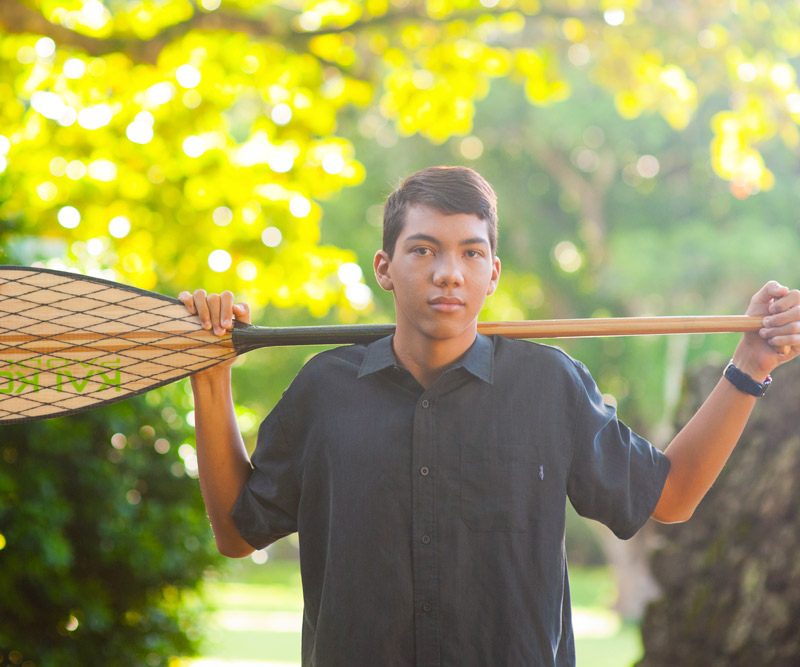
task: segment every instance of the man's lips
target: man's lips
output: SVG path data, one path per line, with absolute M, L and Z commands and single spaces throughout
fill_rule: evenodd
M 457 297 L 448 297 L 440 296 L 429 300 L 429 304 L 435 309 L 441 312 L 452 312 L 458 310 L 464 306 L 463 300 Z

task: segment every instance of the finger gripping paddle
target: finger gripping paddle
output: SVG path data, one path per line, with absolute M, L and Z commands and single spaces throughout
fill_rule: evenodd
M 395 325 L 340 325 L 276 328 L 255 326 L 236 322 L 232 333 L 219 337 L 203 329 L 197 316 L 190 315 L 180 300 L 98 278 L 35 267 L 0 266 L 0 425 L 68 415 L 122 400 L 180 379 L 248 351 L 266 346 L 367 343 L 392 333 Z M 480 332 L 518 338 L 543 338 L 696 332 L 750 331 L 760 327 L 760 318 L 736 317 L 618 318 L 529 322 L 479 323 Z

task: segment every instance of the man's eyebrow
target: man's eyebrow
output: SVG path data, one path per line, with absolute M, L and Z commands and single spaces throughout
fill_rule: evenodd
M 442 245 L 438 238 L 422 233 L 417 233 L 406 237 L 405 242 L 417 241 L 422 240 L 438 245 Z M 489 246 L 488 240 L 482 237 L 474 237 L 460 240 L 458 244 L 462 246 L 480 244 Z
M 459 245 L 470 245 L 481 244 L 489 246 L 488 240 L 482 237 L 475 237 L 467 239 L 461 241 Z
M 440 241 L 436 238 L 432 236 L 422 233 L 417 233 L 406 237 L 405 242 L 421 240 L 426 241 L 440 246 Z

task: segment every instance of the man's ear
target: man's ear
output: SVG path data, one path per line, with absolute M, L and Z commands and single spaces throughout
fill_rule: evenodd
M 374 272 L 378 283 L 385 291 L 393 291 L 393 283 L 390 274 L 390 268 L 391 260 L 385 250 L 379 250 L 375 255 L 373 263 Z
M 497 287 L 499 280 L 500 273 L 501 269 L 501 263 L 499 258 L 496 255 L 494 258 L 491 278 L 487 290 L 487 296 L 493 294 Z

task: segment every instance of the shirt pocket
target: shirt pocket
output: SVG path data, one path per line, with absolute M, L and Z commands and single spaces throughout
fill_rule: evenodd
M 539 465 L 539 448 L 533 445 L 518 445 L 506 446 L 489 451 L 478 446 L 461 445 L 461 508 L 462 518 L 469 528 L 477 532 L 526 532 L 538 518 L 540 470 Z

